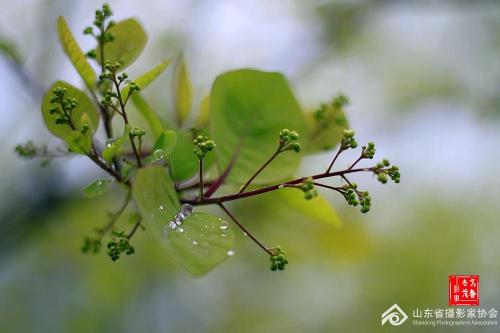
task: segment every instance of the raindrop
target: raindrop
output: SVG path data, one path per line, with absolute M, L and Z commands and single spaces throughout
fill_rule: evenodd
M 180 227 L 177 229 L 177 230 L 182 233 L 183 231 L 184 233 L 184 229 Z
M 164 157 L 163 150 L 155 150 L 153 154 L 155 158 L 159 160 L 159 159 L 163 159 Z
M 233 256 L 234 255 L 234 251 L 232 250 L 228 250 L 227 253 L 228 256 Z
M 163 230 L 163 234 L 166 236 L 169 232 L 170 230 L 169 226 L 164 226 Z
M 199 243 L 195 240 L 192 241 L 193 245 L 197 245 Z
M 186 216 L 183 212 L 179 212 L 177 215 L 177 218 L 181 220 L 183 220 L 187 217 Z
M 285 185 L 281 184 L 277 187 L 280 189 L 284 188 L 284 186 Z
M 181 212 L 182 211 L 188 215 L 192 213 L 193 209 L 193 206 L 189 204 L 183 204 L 181 208 Z
M 164 210 L 164 206 L 162 205 L 160 205 L 160 210 Z
M 169 223 L 170 228 L 172 229 L 176 229 L 177 227 L 176 223 L 172 221 Z
M 226 222 L 223 222 L 220 226 L 219 228 L 224 231 L 228 229 L 229 226 L 228 225 Z

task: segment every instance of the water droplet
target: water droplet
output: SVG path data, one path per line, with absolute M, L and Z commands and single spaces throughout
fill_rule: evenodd
M 277 187 L 280 189 L 284 188 L 284 186 L 285 185 L 281 184 Z
M 248 233 L 247 232 L 243 232 L 244 235 L 247 236 L 248 236 Z
M 163 230 L 163 234 L 166 236 L 169 232 L 170 231 L 170 227 L 168 226 L 164 226 Z
M 219 227 L 220 229 L 224 231 L 228 229 L 229 227 L 227 223 L 225 222 L 223 222 Z
M 160 205 L 160 210 L 164 210 L 164 206 L 162 205 Z
M 183 212 L 179 212 L 177 215 L 177 218 L 181 220 L 183 220 L 187 217 L 186 216 Z
M 197 245 L 198 243 L 198 242 L 194 240 L 192 241 L 193 245 Z
M 176 217 L 175 222 L 177 225 L 181 225 L 182 224 L 182 220 L 181 220 L 177 218 Z
M 183 231 L 184 233 L 184 229 L 180 227 L 177 229 L 177 230 L 182 233 Z
M 220 221 L 222 221 L 222 218 L 217 219 Z
M 164 154 L 163 150 L 155 150 L 153 153 L 153 155 L 157 160 L 162 159 L 164 158 Z
M 189 204 L 183 204 L 181 208 L 181 212 L 182 211 L 188 215 L 192 213 L 193 209 L 193 206 Z
M 233 256 L 234 255 L 234 251 L 232 250 L 228 250 L 227 253 L 228 256 Z
M 176 223 L 172 221 L 169 223 L 170 228 L 172 229 L 176 229 L 177 227 Z

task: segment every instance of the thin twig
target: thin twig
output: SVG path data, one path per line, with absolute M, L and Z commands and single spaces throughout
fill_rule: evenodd
M 199 198 L 200 202 L 203 202 L 204 198 L 204 193 L 203 174 L 203 159 L 201 158 L 199 158 Z
M 302 177 L 290 181 L 278 184 L 268 186 L 258 189 L 242 193 L 236 193 L 234 194 L 211 198 L 206 198 L 202 203 L 198 200 L 194 200 L 182 199 L 181 202 L 184 203 L 188 203 L 192 205 L 200 205 L 219 204 L 225 202 L 232 201 L 254 196 L 273 191 L 280 189 L 289 185 L 292 185 L 301 183 L 308 177 Z M 342 175 L 347 174 L 359 172 L 373 172 L 376 168 L 371 167 L 367 168 L 360 168 L 348 170 L 344 170 L 328 173 L 323 173 L 311 176 L 311 178 L 316 179 L 320 179 L 333 177 Z
M 127 236 L 127 239 L 130 240 L 133 236 L 137 230 L 141 225 L 141 218 L 139 218 L 132 229 Z
M 341 149 L 340 147 L 337 152 L 329 166 L 327 170 L 325 171 L 328 173 L 330 172 L 334 164 L 338 157 L 343 151 L 342 147 Z
M 245 184 L 240 190 L 239 193 L 243 193 L 245 190 L 251 183 L 276 157 L 280 153 L 283 146 L 283 144 L 281 143 L 275 153 L 267 160 Z
M 110 220 L 104 227 L 97 229 L 96 230 L 103 236 L 110 230 L 111 230 L 118 219 L 125 210 L 130 202 L 132 197 L 131 192 L 132 191 L 128 190 L 125 200 L 122 205 L 117 212 L 111 214 Z
M 219 203 L 219 205 L 224 211 L 238 226 L 245 234 L 246 235 L 250 237 L 257 245 L 270 255 L 272 255 L 271 251 L 254 236 L 250 233 L 248 229 L 238 221 L 226 207 L 221 203 Z

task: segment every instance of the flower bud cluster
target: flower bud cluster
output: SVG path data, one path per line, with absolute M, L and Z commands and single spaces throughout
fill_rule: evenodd
M 195 146 L 193 150 L 194 154 L 200 159 L 204 158 L 208 152 L 212 151 L 216 146 L 216 144 L 206 136 L 200 135 L 195 138 L 193 142 Z
M 285 256 L 285 252 L 282 250 L 280 246 L 277 246 L 268 250 L 271 252 L 270 260 L 271 262 L 270 269 L 273 271 L 280 270 L 284 270 L 286 265 L 288 264 L 288 260 Z
M 301 146 L 299 142 L 297 142 L 299 138 L 299 134 L 295 131 L 291 131 L 287 129 L 284 129 L 280 132 L 279 136 L 280 152 L 283 152 L 288 150 L 292 150 L 297 153 L 301 151 Z

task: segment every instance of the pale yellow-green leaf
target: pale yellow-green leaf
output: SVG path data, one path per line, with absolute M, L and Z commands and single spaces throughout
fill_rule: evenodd
M 176 229 L 169 229 L 169 223 L 179 211 L 181 207 L 172 180 L 164 168 L 160 166 L 150 166 L 139 169 L 133 187 L 133 193 L 134 199 L 144 219 L 145 228 L 164 252 L 175 262 L 194 275 L 202 275 L 208 272 L 231 255 L 234 239 L 234 233 L 229 223 L 214 215 L 195 211 L 191 214 L 186 216 L 181 225 L 176 226 Z
M 131 18 L 118 22 L 107 31 L 115 37 L 113 41 L 105 43 L 104 50 L 104 61 L 108 60 L 113 64 L 120 61 L 121 69 L 126 68 L 136 60 L 142 52 L 147 42 L 147 35 L 143 28 L 137 20 Z M 97 59 L 101 64 L 101 51 L 99 47 L 96 49 Z
M 131 97 L 132 102 L 141 115 L 143 116 L 150 127 L 156 140 L 163 131 L 162 121 L 156 113 L 140 94 L 133 94 Z
M 167 67 L 170 64 L 171 60 L 167 59 L 144 74 L 133 80 L 132 81 L 139 86 L 141 90 L 145 89 L 148 85 L 154 81 Z M 123 99 L 127 99 L 130 91 L 130 86 L 127 85 L 122 89 L 121 94 Z
M 57 124 L 55 120 L 59 117 L 55 114 L 50 114 L 50 107 L 58 105 L 50 102 L 51 97 L 53 94 L 53 90 L 58 87 L 67 89 L 67 93 L 66 98 L 75 98 L 78 102 L 78 104 L 72 112 L 71 117 L 72 122 L 76 130 L 81 131 L 86 123 L 89 127 L 90 131 L 93 134 L 98 127 L 100 118 L 100 116 L 95 106 L 87 95 L 82 91 L 68 83 L 63 81 L 58 81 L 51 85 L 51 86 L 44 96 L 42 102 L 41 109 L 45 124 L 51 133 L 64 140 L 73 129 L 67 124 Z
M 195 121 L 195 128 L 202 129 L 206 128 L 208 124 L 210 111 L 210 96 L 208 95 L 202 99 L 200 107 L 200 111 Z
M 106 161 L 111 162 L 118 154 L 122 145 L 125 143 L 128 137 L 130 130 L 130 129 L 129 125 L 125 125 L 124 131 L 121 137 L 117 138 L 115 141 L 107 145 L 105 149 L 103 150 L 102 155 L 102 156 Z
M 176 65 L 175 72 L 175 83 L 174 90 L 175 106 L 178 118 L 180 124 L 183 124 L 188 117 L 191 111 L 192 105 L 192 87 L 187 67 L 185 60 L 183 56 L 181 56 L 178 61 Z
M 283 189 L 276 191 L 277 198 L 285 203 L 291 209 L 299 211 L 302 214 L 312 219 L 335 226 L 340 226 L 341 222 L 335 210 L 329 202 L 325 198 L 320 195 L 310 200 L 306 200 L 302 191 L 296 189 L 284 188 Z
M 78 131 L 73 130 L 64 138 L 67 143 L 70 151 L 78 154 L 87 155 L 91 151 L 92 143 L 92 139 L 88 133 L 84 134 Z
M 67 24 L 64 18 L 60 16 L 57 21 L 57 29 L 59 37 L 60 42 L 66 54 L 78 72 L 81 77 L 89 88 L 92 88 L 96 80 L 96 75 L 94 71 L 88 62 L 85 55 L 79 46 Z

